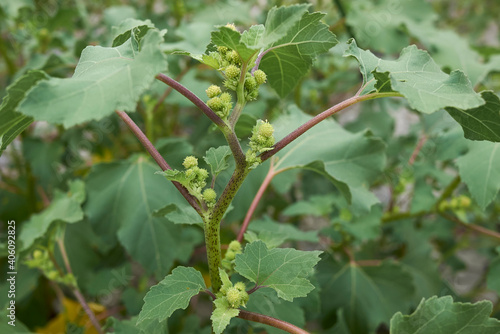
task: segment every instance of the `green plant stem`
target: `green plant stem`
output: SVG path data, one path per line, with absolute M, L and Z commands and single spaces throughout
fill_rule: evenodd
M 128 114 L 122 111 L 116 111 L 119 117 L 123 120 L 138 139 L 144 147 L 153 158 L 163 171 L 172 169 L 169 165 L 153 145 L 142 131 L 132 119 L 128 115 Z M 190 194 L 187 189 L 183 187 L 180 183 L 172 181 L 174 185 L 188 202 L 200 215 L 202 211 L 195 197 Z
M 459 175 L 457 175 L 444 190 L 443 192 L 436 202 L 434 206 L 435 211 L 439 207 L 440 203 L 452 195 L 453 191 L 460 185 L 461 179 Z
M 275 175 L 274 163 L 274 159 L 271 159 L 270 164 L 269 170 L 257 193 L 254 198 L 247 212 L 245 217 L 241 228 L 238 234 L 237 239 L 240 243 L 242 241 L 251 219 L 265 191 L 276 174 Z
M 475 224 L 467 223 L 462 221 L 456 217 L 449 214 L 443 212 L 439 212 L 439 215 L 444 218 L 450 221 L 461 225 L 467 228 L 487 236 L 500 240 L 500 233 L 497 232 L 483 227 Z
M 265 315 L 253 312 L 242 310 L 240 310 L 238 317 L 247 320 L 264 324 L 280 329 L 292 334 L 308 334 L 310 333 L 294 325 L 284 321 Z
M 221 263 L 220 229 L 220 224 L 223 216 L 250 170 L 246 167 L 237 167 L 216 204 L 205 221 L 205 239 L 209 271 L 212 287 L 212 291 L 216 294 L 220 289 L 222 282 L 219 273 L 219 268 L 222 268 Z
M 344 109 L 359 102 L 384 97 L 403 97 L 400 93 L 393 92 L 387 93 L 374 93 L 360 96 L 357 94 L 352 97 L 337 104 L 317 115 L 293 131 L 275 144 L 273 149 L 264 153 L 259 156 L 263 162 L 267 160 L 289 144 L 314 126 L 327 118 Z
M 80 304 L 88 316 L 92 324 L 96 330 L 100 334 L 105 334 L 101 327 L 95 315 L 90 308 L 83 295 L 77 286 L 72 286 L 72 291 Z M 61 255 L 66 268 L 67 273 L 73 275 L 73 274 L 64 244 L 64 234 L 59 238 L 57 239 L 57 243 L 61 252 Z
M 237 89 L 237 103 L 234 109 L 229 118 L 229 125 L 233 130 L 241 114 L 243 109 L 246 104 L 246 100 L 244 92 L 246 91 L 244 87 L 247 69 L 248 63 L 246 62 L 242 64 L 239 81 Z

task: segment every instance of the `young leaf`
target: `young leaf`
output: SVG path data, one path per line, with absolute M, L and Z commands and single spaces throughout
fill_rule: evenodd
M 382 322 L 387 322 L 394 313 L 401 310 L 409 310 L 414 292 L 414 288 L 411 276 L 396 263 L 384 262 L 378 266 L 361 267 L 355 264 L 334 262 L 330 257 L 320 263 L 317 276 L 321 286 L 322 309 L 326 312 L 341 308 L 344 310 L 345 318 L 351 332 L 356 333 L 366 333 L 374 331 Z
M 19 107 L 19 111 L 36 119 L 64 125 L 68 127 L 95 119 L 100 119 L 112 113 L 117 109 L 135 112 L 137 100 L 153 81 L 157 73 L 166 68 L 166 59 L 160 48 L 160 44 L 163 40 L 162 34 L 156 30 L 149 30 L 140 41 L 140 46 L 131 38 L 120 46 L 111 48 L 96 46 L 90 46 L 84 49 L 78 65 L 72 78 L 63 79 L 53 78 L 39 82 L 28 94 Z
M 190 299 L 201 291 L 206 289 L 204 281 L 200 272 L 191 267 L 180 267 L 174 269 L 171 274 L 167 276 L 159 283 L 151 288 L 144 299 L 144 304 L 138 318 L 137 325 L 142 329 L 146 319 L 155 319 L 160 322 L 165 320 L 170 317 L 175 310 L 180 309 L 184 309 L 188 306 Z
M 54 199 L 48 207 L 43 211 L 41 213 L 32 215 L 29 221 L 25 222 L 18 239 L 22 242 L 22 246 L 21 250 L 25 250 L 32 246 L 35 240 L 43 236 L 54 222 L 59 221 L 67 223 L 74 223 L 83 219 L 84 215 L 81 206 L 85 199 L 85 187 L 83 182 L 79 180 L 70 182 L 69 187 L 70 188 L 68 193 L 63 193 L 59 191 L 56 191 Z
M 223 333 L 224 329 L 228 326 L 231 319 L 239 315 L 239 309 L 231 308 L 229 304 L 225 298 L 219 298 L 214 301 L 216 308 L 213 312 L 210 319 L 212 320 L 212 327 L 215 334 L 219 334 Z
M 205 162 L 210 166 L 210 170 L 213 177 L 217 177 L 221 172 L 229 168 L 229 164 L 227 162 L 227 158 L 231 156 L 231 151 L 229 146 L 221 146 L 215 149 L 213 147 L 206 151 L 204 158 Z
M 26 129 L 33 121 L 33 118 L 16 112 L 18 105 L 25 97 L 28 91 L 41 80 L 47 78 L 47 75 L 41 71 L 30 71 L 19 78 L 6 89 L 7 94 L 3 99 L 2 103 L 0 106 L 0 156 L 1 156 L 6 147 L 14 140 L 16 136 Z
M 286 31 L 286 35 L 282 38 L 275 42 L 267 45 L 259 67 L 266 73 L 269 83 L 273 89 L 275 89 L 279 96 L 284 97 L 290 93 L 300 78 L 308 72 L 312 64 L 312 60 L 318 55 L 327 51 L 337 43 L 335 36 L 329 31 L 328 26 L 320 21 L 325 14 L 316 12 L 311 14 L 306 11 L 297 23 Z
M 148 30 L 154 29 L 154 25 L 149 19 L 144 21 L 132 18 L 128 18 L 122 22 L 119 26 L 114 26 L 112 29 L 112 35 L 116 37 L 113 40 L 112 47 L 116 47 L 124 43 L 132 37 L 136 42 L 144 37 Z
M 212 32 L 212 43 L 218 46 L 225 46 L 236 51 L 239 55 L 242 61 L 242 62 L 246 62 L 255 55 L 259 50 L 255 48 L 250 48 L 245 45 L 241 40 L 242 36 L 239 32 L 223 26 L 219 28 L 219 31 Z
M 319 255 L 322 251 L 301 251 L 289 248 L 288 249 L 278 248 L 268 250 L 267 246 L 261 241 L 257 241 L 246 245 L 243 254 L 236 255 L 235 264 L 235 271 L 260 286 L 264 286 L 272 288 L 277 291 L 279 297 L 286 300 L 291 301 L 297 297 L 304 297 L 315 287 L 306 278 L 320 259 Z
M 469 146 L 469 152 L 455 160 L 459 169 L 459 173 L 462 179 L 467 185 L 472 196 L 483 210 L 496 196 L 500 188 L 500 162 L 500 143 L 484 142 L 472 142 Z
M 351 39 L 348 43 L 348 47 L 343 56 L 351 56 L 357 59 L 366 85 L 362 93 L 377 92 L 398 92 L 406 98 L 412 108 L 425 113 L 432 113 L 442 108 L 449 107 L 468 109 L 477 107 L 484 104 L 484 100 L 474 91 L 470 82 L 463 72 L 456 70 L 448 74 L 442 72 L 440 68 L 432 59 L 426 51 L 420 50 L 413 45 L 403 49 L 398 60 L 383 60 L 377 57 L 370 52 L 358 48 L 355 41 Z
M 469 303 L 454 303 L 452 296 L 446 296 L 439 298 L 435 296 L 422 301 L 412 315 L 404 315 L 400 312 L 396 313 L 392 318 L 390 322 L 390 333 L 406 333 L 410 334 L 425 333 L 445 334 L 450 333 L 468 333 L 495 334 L 500 332 L 500 320 L 489 317 L 492 311 L 492 305 L 490 301 L 481 301 L 473 304 Z
M 462 109 L 450 107 L 446 108 L 446 110 L 463 128 L 465 138 L 472 140 L 485 140 L 495 142 L 500 142 L 500 98 L 494 93 L 490 91 L 482 91 L 481 96 L 487 102 L 485 104 L 473 109 Z

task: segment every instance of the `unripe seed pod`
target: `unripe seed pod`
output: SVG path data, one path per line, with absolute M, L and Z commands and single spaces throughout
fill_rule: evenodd
M 241 295 L 240 297 L 241 292 L 237 289 L 234 287 L 232 287 L 227 290 L 226 298 L 230 305 L 234 308 L 238 308 L 241 304 Z
M 240 58 L 237 52 L 233 50 L 226 54 L 226 60 L 233 63 L 238 63 L 240 62 Z
M 228 247 L 228 249 L 229 249 L 236 252 L 240 252 L 242 251 L 242 247 L 240 242 L 236 240 L 232 240 L 234 241 L 231 241 Z
M 225 92 L 220 95 L 220 98 L 224 104 L 229 105 L 227 104 L 231 104 L 232 100 L 232 96 L 229 93 Z
M 207 96 L 210 98 L 216 97 L 217 96 L 221 94 L 222 92 L 220 87 L 216 85 L 210 85 L 206 91 Z
M 228 78 L 232 79 L 237 77 L 240 75 L 240 71 L 242 71 L 238 67 L 232 64 L 228 66 L 227 66 L 225 70 L 225 73 Z
M 255 90 L 253 89 L 257 88 L 257 83 L 255 78 L 250 76 L 251 77 L 246 78 L 245 83 L 245 88 L 248 90 Z
M 198 159 L 193 156 L 189 156 L 184 159 L 183 166 L 187 169 L 189 169 L 198 165 Z
M 238 282 L 233 286 L 240 291 L 245 291 L 246 289 L 245 283 L 243 282 Z
M 228 250 L 225 255 L 225 259 L 229 261 L 231 261 L 235 259 L 236 253 L 234 251 L 230 250 Z
M 460 205 L 462 208 L 466 208 L 470 207 L 471 203 L 471 199 L 468 196 L 462 195 L 458 197 L 460 198 L 459 199 Z
M 217 111 L 222 110 L 223 106 L 223 102 L 221 98 L 219 97 L 214 97 L 207 101 L 207 104 L 212 110 Z
M 198 177 L 203 180 L 207 178 L 208 176 L 208 171 L 206 169 L 200 168 L 198 171 Z
M 42 251 L 41 251 L 37 249 L 37 251 L 36 249 L 33 253 L 33 258 L 36 259 L 41 259 L 43 255 Z
M 217 196 L 216 192 L 212 189 L 210 188 L 208 188 L 204 190 L 203 194 L 203 198 L 206 202 L 213 203 L 215 202 Z
M 260 85 L 266 82 L 267 78 L 266 73 L 261 70 L 256 70 L 254 73 L 254 77 L 258 85 Z
M 224 46 L 218 46 L 217 49 L 218 52 L 224 54 L 228 51 L 228 48 Z
M 57 271 L 56 270 L 52 270 L 47 273 L 47 278 L 51 279 L 49 280 L 54 280 L 58 278 L 59 275 Z

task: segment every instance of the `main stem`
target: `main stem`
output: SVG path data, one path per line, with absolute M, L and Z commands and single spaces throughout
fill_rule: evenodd
M 289 333 L 294 334 L 310 334 L 310 333 L 294 325 L 284 321 L 265 315 L 243 310 L 240 310 L 238 317 L 242 319 L 248 320 L 272 326 L 276 328 L 281 329 Z

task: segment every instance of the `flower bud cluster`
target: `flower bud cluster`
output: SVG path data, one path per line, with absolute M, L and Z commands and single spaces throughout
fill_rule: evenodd
M 76 286 L 76 278 L 70 273 L 62 275 L 56 268 L 53 262 L 50 257 L 49 252 L 45 249 L 37 249 L 33 251 L 31 259 L 25 261 L 26 265 L 31 268 L 36 268 L 40 269 L 43 273 L 49 280 L 64 284 L 70 286 Z
M 454 211 L 463 210 L 469 208 L 471 205 L 471 198 L 465 195 L 460 195 L 460 196 L 452 198 L 451 200 L 444 200 L 440 202 L 439 207 L 439 211 L 444 211 L 449 210 Z
M 236 240 L 234 240 L 229 244 L 228 249 L 223 260 L 222 261 L 222 267 L 228 271 L 228 272 L 232 272 L 234 269 L 234 261 L 237 254 L 241 254 L 242 252 L 242 248 L 241 243 Z
M 272 125 L 266 121 L 258 120 L 256 124 L 253 129 L 249 144 L 250 148 L 247 152 L 246 155 L 247 164 L 252 168 L 255 168 L 261 161 L 258 155 L 264 152 L 271 150 L 275 142 L 274 134 L 274 129 Z
M 207 96 L 210 98 L 207 102 L 207 105 L 220 117 L 224 120 L 229 116 L 229 114 L 233 107 L 232 102 L 232 98 L 230 94 L 226 92 L 222 93 L 221 87 L 215 85 L 211 85 L 206 91 Z

